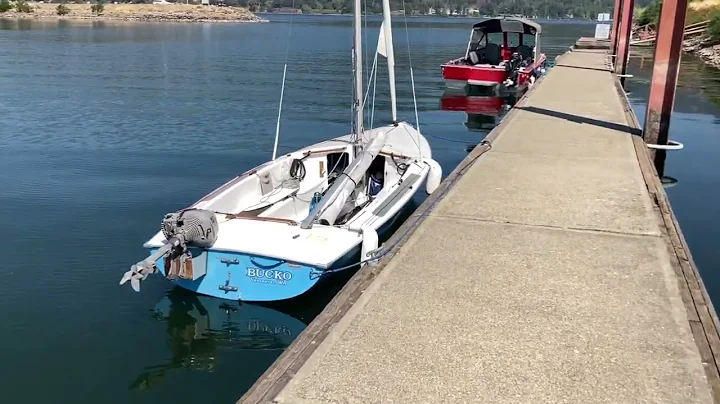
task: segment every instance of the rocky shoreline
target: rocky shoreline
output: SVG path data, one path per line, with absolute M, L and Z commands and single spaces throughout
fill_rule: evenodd
M 684 41 L 683 46 L 683 50 L 699 57 L 706 63 L 720 69 L 720 44 L 711 45 L 711 43 L 709 39 L 705 37 L 696 37 L 694 38 L 690 38 Z
M 79 20 L 102 21 L 153 22 L 226 22 L 230 23 L 267 22 L 267 20 L 261 18 L 244 8 L 236 7 L 224 7 L 178 4 L 164 5 L 142 4 L 105 4 L 103 12 L 99 15 L 92 13 L 90 4 L 65 4 L 69 12 L 64 15 L 58 15 L 56 9 L 59 4 L 47 3 L 29 3 L 34 11 L 30 13 L 20 13 L 13 11 L 0 14 L 0 18 L 32 19 L 47 20 Z

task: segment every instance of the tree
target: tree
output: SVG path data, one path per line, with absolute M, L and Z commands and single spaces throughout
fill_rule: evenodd
M 3 13 L 8 11 L 12 9 L 12 5 L 6 0 L 2 0 L 1 2 L 0 0 L 0 13 Z
M 662 1 L 661 1 L 650 4 L 644 10 L 640 12 L 636 20 L 637 25 L 641 26 L 652 23 L 657 23 L 659 19 L 660 10 L 662 6 Z
M 93 14 L 100 15 L 104 12 L 104 5 L 102 2 L 98 2 L 98 3 L 92 5 L 91 7 L 91 11 Z
M 708 35 L 712 41 L 716 42 L 720 42 L 720 10 L 716 10 L 713 15 L 708 26 Z
M 303 4 L 301 8 L 301 10 L 303 14 L 307 14 L 312 13 L 313 9 L 307 4 Z
M 15 5 L 15 8 L 17 12 L 22 13 L 32 13 L 33 9 L 26 1 L 22 0 L 18 0 Z
M 57 15 L 62 15 L 60 16 L 66 15 L 70 12 L 69 8 L 65 5 L 64 4 L 60 4 L 56 7 L 56 11 Z

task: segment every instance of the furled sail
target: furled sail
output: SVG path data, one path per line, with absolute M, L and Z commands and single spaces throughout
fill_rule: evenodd
M 306 229 L 310 228 L 316 220 L 325 220 L 332 225 L 336 220 L 348 200 L 359 183 L 361 183 L 366 173 L 372 162 L 386 143 L 387 134 L 383 132 L 379 132 L 376 137 L 366 144 L 365 148 L 335 181 L 319 203 L 315 205 L 309 215 L 301 224 L 301 228 Z
M 388 25 L 387 26 L 384 21 L 381 25 L 379 35 L 377 49 L 377 53 L 386 58 L 388 58 L 389 53 L 394 55 L 394 53 L 392 38 L 391 33 L 389 38 L 385 34 L 386 29 L 390 29 Z M 392 62 L 394 63 L 394 58 Z

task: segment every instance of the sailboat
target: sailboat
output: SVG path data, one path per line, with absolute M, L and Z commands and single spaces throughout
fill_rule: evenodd
M 390 125 L 366 129 L 364 123 L 360 0 L 354 0 L 354 119 L 352 133 L 332 139 L 280 156 L 276 156 L 278 132 L 275 139 L 275 149 L 271 160 L 236 177 L 185 209 L 167 214 L 162 221 L 160 231 L 143 245 L 150 250 L 150 256 L 134 265 L 121 278 L 120 285 L 129 281 L 135 291 L 139 291 L 141 281 L 157 271 L 182 287 L 201 294 L 231 300 L 254 301 L 275 301 L 293 298 L 310 290 L 322 279 L 334 273 L 368 263 L 378 257 L 380 236 L 386 231 L 424 183 L 428 195 L 438 188 L 442 174 L 440 165 L 432 159 L 431 149 L 425 137 L 413 125 L 397 120 L 394 61 L 389 0 L 383 0 L 383 17 L 376 53 L 387 58 L 392 121 Z

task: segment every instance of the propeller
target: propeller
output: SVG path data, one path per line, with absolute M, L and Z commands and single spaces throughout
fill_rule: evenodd
M 119 283 L 121 286 L 129 280 L 133 289 L 138 293 L 140 289 L 140 281 L 145 280 L 149 274 L 155 272 L 156 269 L 153 263 L 151 268 L 147 268 L 145 262 L 140 262 L 140 263 L 133 265 L 129 271 L 125 272 Z
M 178 240 L 175 238 L 171 238 L 170 242 L 165 244 L 149 257 L 144 260 L 132 265 L 130 270 L 124 273 L 119 283 L 121 286 L 129 280 L 133 289 L 138 293 L 140 289 L 140 282 L 145 279 L 151 274 L 157 271 L 156 261 L 168 255 Z

